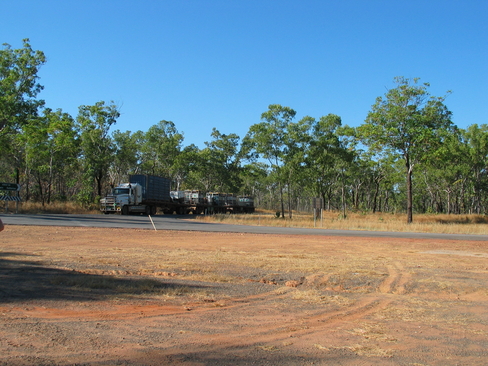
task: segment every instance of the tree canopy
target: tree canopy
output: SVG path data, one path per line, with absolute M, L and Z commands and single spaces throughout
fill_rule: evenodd
M 36 99 L 37 95 L 44 88 L 38 82 L 39 77 L 38 74 L 39 69 L 46 61 L 45 54 L 41 51 L 33 51 L 28 39 L 23 39 L 23 48 L 19 49 L 12 49 L 10 45 L 5 43 L 0 51 L 0 135 L 13 132 L 38 114 L 38 109 L 44 105 L 44 101 Z
M 365 121 L 357 127 L 343 126 L 341 117 L 332 113 L 295 119 L 298 113 L 289 106 L 270 104 L 242 138 L 231 131 L 212 129 L 203 148 L 184 144 L 184 133 L 179 131 L 175 122 L 162 119 L 144 131 L 122 131 L 114 129 L 121 110 L 112 102 L 99 101 L 92 105 L 80 105 L 77 116 L 71 116 L 60 108 L 48 109 L 38 97 L 43 87 L 39 83 L 38 70 L 47 60 L 41 51 L 33 51 L 27 38 L 19 50 L 5 44 L 0 51 L 0 181 L 14 181 L 22 185 L 22 200 L 48 204 L 58 201 L 73 201 L 90 207 L 113 186 L 127 180 L 129 174 L 155 174 L 170 178 L 174 190 L 192 189 L 254 196 L 256 206 L 276 211 L 284 219 L 286 206 L 290 219 L 296 210 L 311 211 L 313 198 L 319 198 L 324 209 L 337 211 L 344 218 L 348 210 L 368 212 L 401 212 L 407 214 L 407 221 L 411 223 L 414 213 L 430 212 L 456 214 L 467 213 L 488 214 L 488 124 L 476 123 L 463 130 L 452 123 L 445 96 L 430 96 L 428 83 L 421 83 L 420 79 L 394 78 L 394 86 L 376 100 L 365 114 Z
M 451 113 L 444 104 L 445 97 L 432 97 L 428 92 L 429 83 L 419 84 L 419 79 L 407 79 L 399 76 L 395 80 L 398 87 L 388 90 L 384 97 L 378 97 L 367 117 L 365 123 L 358 128 L 358 134 L 363 143 L 370 147 L 373 151 L 397 155 L 403 159 L 406 171 L 407 205 L 407 222 L 412 222 L 413 205 L 412 194 L 412 175 L 414 166 L 421 163 L 431 154 L 440 147 L 447 133 L 454 127 L 450 119 Z

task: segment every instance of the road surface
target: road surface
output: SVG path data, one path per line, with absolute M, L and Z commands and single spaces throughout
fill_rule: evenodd
M 113 228 L 124 228 L 158 230 L 200 231 L 211 232 L 223 232 L 269 234 L 302 235 L 338 236 L 357 237 L 382 237 L 428 239 L 488 241 L 488 235 L 446 234 L 429 233 L 395 232 L 348 230 L 339 230 L 308 228 L 290 228 L 259 226 L 238 225 L 202 222 L 192 219 L 192 215 L 178 216 L 157 215 L 152 217 L 142 216 L 100 215 L 54 214 L 42 214 L 36 215 L 14 214 L 7 215 L 3 214 L 0 218 L 6 226 L 11 225 L 56 226 Z

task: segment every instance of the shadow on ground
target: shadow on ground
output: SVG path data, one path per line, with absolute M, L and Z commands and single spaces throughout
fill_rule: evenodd
M 75 270 L 52 268 L 36 260 L 34 255 L 32 260 L 25 260 L 25 253 L 0 252 L 0 303 L 6 303 L 22 301 L 33 299 L 56 300 L 91 301 L 104 300 L 112 296 L 149 294 L 150 295 L 164 294 L 166 292 L 178 290 L 184 291 L 190 288 L 200 288 L 206 286 L 191 285 L 183 287 L 177 284 L 167 283 L 162 280 L 155 279 L 121 278 L 109 275 L 98 275 L 82 273 Z M 22 259 L 14 259 L 22 255 Z

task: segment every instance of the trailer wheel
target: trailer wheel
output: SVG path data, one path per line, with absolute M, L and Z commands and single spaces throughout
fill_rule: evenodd
M 151 206 L 145 206 L 145 210 L 144 215 L 149 216 L 151 213 Z

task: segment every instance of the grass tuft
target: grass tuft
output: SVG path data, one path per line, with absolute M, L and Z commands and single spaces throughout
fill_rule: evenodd
M 200 216 L 196 219 L 206 222 L 215 222 L 242 225 L 281 227 L 314 228 L 320 228 L 340 230 L 392 231 L 397 232 L 416 232 L 462 234 L 475 234 L 484 235 L 488 234 L 488 216 L 480 215 L 464 215 L 422 214 L 414 215 L 413 223 L 407 224 L 405 214 L 372 213 L 368 214 L 360 213 L 348 213 L 345 219 L 338 212 L 328 211 L 323 213 L 321 218 L 315 220 L 310 213 L 293 213 L 292 218 L 277 218 L 273 212 L 267 211 L 258 211 L 253 214 L 236 215 L 220 214 L 205 216 Z
M 41 203 L 37 202 L 29 202 L 31 201 L 19 204 L 18 209 L 18 213 L 25 214 L 95 214 L 100 213 L 98 206 L 94 204 L 89 207 L 83 206 L 79 204 L 72 202 L 56 202 L 42 205 Z M 9 211 L 14 212 L 16 211 L 15 205 L 11 202 L 9 206 Z M 5 211 L 5 206 L 2 210 Z

